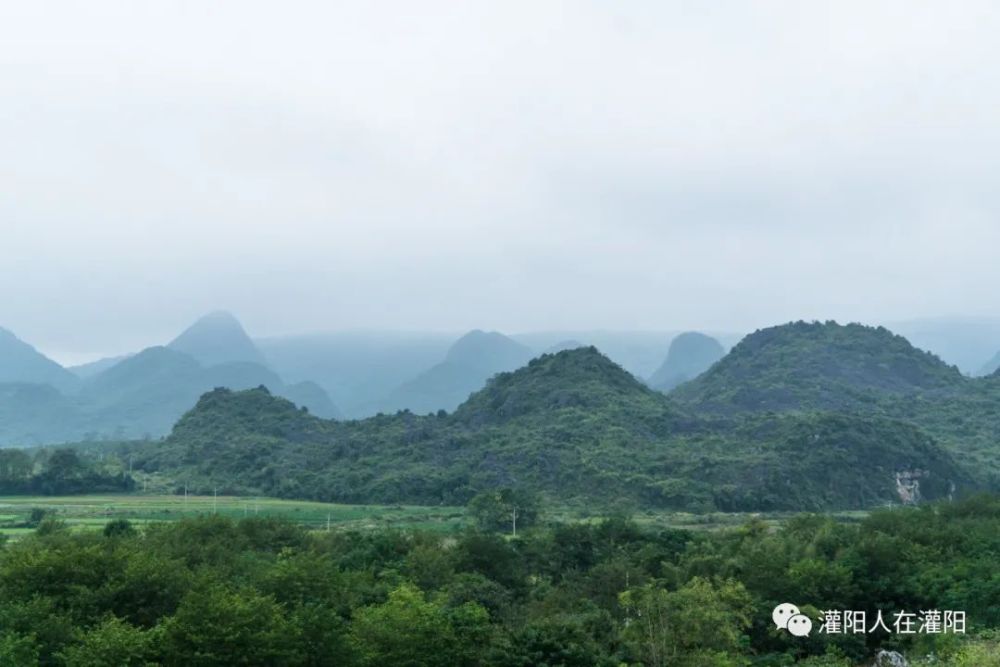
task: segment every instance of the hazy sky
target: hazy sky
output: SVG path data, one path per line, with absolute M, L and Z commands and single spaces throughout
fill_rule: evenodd
M 1000 122 L 1000 14 L 994 2 L 511 2 L 90 1 L 4 2 L 0 13 L 0 324 L 66 361 L 166 340 L 202 312 L 226 307 L 257 334 L 345 328 L 466 329 L 745 329 L 800 318 L 876 321 L 941 314 L 1000 314 Z

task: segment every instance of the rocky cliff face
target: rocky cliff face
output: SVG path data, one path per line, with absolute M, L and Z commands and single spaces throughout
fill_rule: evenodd
M 896 472 L 895 476 L 896 490 L 902 504 L 915 504 L 919 503 L 921 499 L 920 480 L 930 475 L 929 471 L 918 469 L 912 470 L 904 470 Z

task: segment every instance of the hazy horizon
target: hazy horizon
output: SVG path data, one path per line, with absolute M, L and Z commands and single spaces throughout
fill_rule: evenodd
M 369 328 L 365 327 L 309 330 L 274 330 L 267 333 L 260 333 L 246 326 L 239 314 L 223 309 L 215 309 L 230 313 L 240 320 L 250 337 L 257 341 L 282 338 L 338 336 L 425 336 L 455 339 L 473 330 L 497 331 L 513 338 L 546 337 L 564 335 L 569 338 L 574 334 L 600 334 L 650 336 L 663 334 L 665 347 L 672 337 L 683 331 L 698 331 L 733 344 L 741 337 L 759 328 L 782 325 L 805 318 L 770 323 L 744 330 L 724 330 L 693 326 L 656 329 L 597 328 L 508 330 L 474 326 L 464 329 Z M 24 337 L 14 328 L 0 323 L 0 328 L 7 329 L 48 357 L 65 367 L 77 366 L 108 358 L 128 355 L 150 347 L 165 345 L 200 318 L 210 313 L 203 313 L 191 320 L 178 325 L 177 330 L 165 331 L 161 335 L 143 338 L 112 338 L 113 346 L 96 349 L 53 348 L 44 346 Z M 895 327 L 915 328 L 931 323 L 947 323 L 959 328 L 962 324 L 986 326 L 1000 331 L 1000 318 L 954 316 L 941 316 L 888 322 L 858 322 L 869 326 L 884 326 L 909 338 L 918 347 L 940 354 L 933 346 L 913 341 L 909 331 L 901 332 Z M 840 324 L 847 324 L 855 320 L 842 320 Z M 822 318 L 817 321 L 826 321 L 834 318 Z M 1000 337 L 996 348 L 1000 351 Z
M 991 113 L 1000 101 L 1000 54 L 994 44 L 1000 19 L 990 3 L 841 2 L 828 6 L 790 2 L 701 4 L 640 2 L 621 5 L 591 2 L 356 4 L 221 2 L 209 6 L 101 1 L 83 4 L 15 3 L 0 13 L 0 144 L 5 193 L 0 202 L 0 324 L 59 361 L 73 363 L 165 342 L 199 316 L 221 306 L 237 314 L 254 337 L 325 330 L 612 330 L 744 332 L 797 319 L 885 323 L 937 316 L 993 318 L 1000 314 L 998 199 L 990 179 L 1000 160 L 1000 132 Z

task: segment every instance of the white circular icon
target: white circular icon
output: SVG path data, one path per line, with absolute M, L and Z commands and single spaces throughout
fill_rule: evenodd
M 783 629 L 787 629 L 789 619 L 796 615 L 800 615 L 800 610 L 796 605 L 789 603 L 782 603 L 775 607 L 772 613 L 772 619 L 778 628 Z
M 797 614 L 788 619 L 787 628 L 790 633 L 795 636 L 802 637 L 808 636 L 812 628 L 811 620 L 806 616 L 802 614 Z

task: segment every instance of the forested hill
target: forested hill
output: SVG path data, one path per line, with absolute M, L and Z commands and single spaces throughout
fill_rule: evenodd
M 137 453 L 136 468 L 163 472 L 193 490 L 262 494 L 350 502 L 463 503 L 478 492 L 505 486 L 522 488 L 564 502 L 615 503 L 697 510 L 739 510 L 856 508 L 902 501 L 913 488 L 921 498 L 936 498 L 971 486 L 970 479 L 950 455 L 916 427 L 884 418 L 826 414 L 766 415 L 735 419 L 706 418 L 679 408 L 669 397 L 648 388 L 591 347 L 544 355 L 516 371 L 499 375 L 451 414 L 419 416 L 404 412 L 357 421 L 337 422 L 320 419 L 261 389 L 237 392 L 221 389 L 205 394 L 165 441 L 148 445 Z
M 702 411 L 726 413 L 795 410 L 847 410 L 867 407 L 879 397 L 922 394 L 944 394 L 961 389 L 966 380 L 957 368 L 947 365 L 937 357 L 914 347 L 904 338 L 885 329 L 853 324 L 798 322 L 759 330 L 747 336 L 722 359 L 700 377 L 677 388 L 672 394 L 678 402 Z
M 906 339 L 887 330 L 852 324 L 798 322 L 757 331 L 744 339 L 732 351 L 700 377 L 675 389 L 670 395 L 679 407 L 696 414 L 736 417 L 767 412 L 804 412 L 827 411 L 872 417 L 882 417 L 911 423 L 936 439 L 986 487 L 1000 488 L 1000 376 L 969 378 L 931 354 L 915 348 Z

